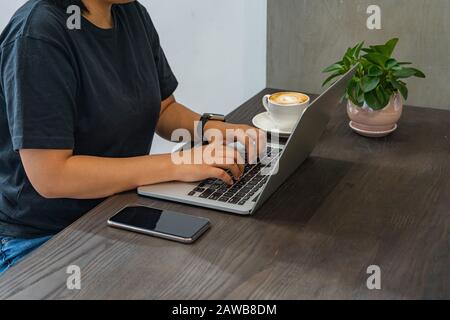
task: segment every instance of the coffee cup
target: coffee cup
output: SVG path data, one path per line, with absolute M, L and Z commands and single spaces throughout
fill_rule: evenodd
M 280 92 L 273 94 L 264 96 L 262 102 L 276 128 L 282 131 L 292 131 L 305 110 L 309 106 L 310 100 L 309 96 L 302 93 L 294 92 Z

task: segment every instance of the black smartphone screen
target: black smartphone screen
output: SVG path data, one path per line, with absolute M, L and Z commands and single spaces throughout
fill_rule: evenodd
M 193 239 L 200 230 L 204 229 L 209 224 L 209 220 L 202 218 L 179 213 L 140 206 L 136 206 L 134 207 L 126 207 L 110 219 L 111 222 L 123 225 L 151 231 L 158 233 L 165 234 L 188 239 Z

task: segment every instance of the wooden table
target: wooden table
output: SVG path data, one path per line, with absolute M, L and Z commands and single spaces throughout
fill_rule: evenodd
M 79 299 L 334 299 L 383 299 L 450 298 L 449 226 L 450 222 L 450 111 L 406 107 L 397 132 L 386 138 L 372 139 L 360 137 L 350 130 L 344 108 L 339 108 L 312 155 L 253 217 L 244 217 L 183 205 L 139 197 L 134 193 L 122 194 L 109 199 L 77 221 L 0 278 L 0 298 Z M 106 224 L 106 219 L 122 206 L 137 203 L 210 218 L 213 228 L 193 245 L 186 245 L 110 228 Z M 262 110 L 260 100 L 263 94 L 274 91 L 267 88 L 230 115 L 229 120 L 250 123 L 251 117 Z M 381 290 L 369 290 L 366 285 L 367 269 L 371 264 L 381 267 Z M 68 290 L 66 269 L 70 264 L 81 267 L 81 290 Z

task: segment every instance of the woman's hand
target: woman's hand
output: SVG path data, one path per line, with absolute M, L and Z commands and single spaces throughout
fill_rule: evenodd
M 245 146 L 248 158 L 247 163 L 256 163 L 257 157 L 265 152 L 267 142 L 266 133 L 258 129 L 248 125 L 227 123 L 213 120 L 207 122 L 204 128 L 204 136 L 211 142 L 215 140 L 214 135 L 220 132 L 221 143 L 225 145 L 235 142 L 235 140 Z M 194 112 L 177 102 L 175 98 L 172 96 L 162 102 L 160 116 L 157 128 L 157 134 L 171 141 L 173 132 L 178 129 L 183 128 L 188 129 L 192 137 L 196 136 L 197 125 L 201 115 Z
M 244 171 L 244 160 L 236 150 L 217 143 L 213 143 L 206 146 L 197 147 L 187 150 L 183 150 L 173 154 L 172 161 L 174 163 L 175 177 L 176 181 L 193 182 L 204 180 L 210 178 L 216 178 L 221 180 L 229 185 L 233 184 L 235 180 L 239 180 Z M 228 170 L 231 174 L 227 173 Z
M 258 156 L 262 155 L 266 151 L 267 141 L 267 137 L 265 132 L 249 125 L 239 124 L 234 124 L 216 121 L 209 121 L 205 126 L 205 136 L 210 142 L 215 140 L 214 133 L 211 129 L 215 129 L 220 131 L 222 135 L 224 145 L 230 144 L 236 141 L 240 143 L 245 147 L 248 156 L 247 163 L 256 163 Z M 207 134 L 210 129 L 212 134 Z
M 36 191 L 45 198 L 96 199 L 107 197 L 125 191 L 131 190 L 141 186 L 171 181 L 184 181 L 188 182 L 199 181 L 209 178 L 218 178 L 229 184 L 233 184 L 233 179 L 225 170 L 229 171 L 236 180 L 243 174 L 243 160 L 235 150 L 219 145 L 214 148 L 210 145 L 181 152 L 192 158 L 191 162 L 184 164 L 176 165 L 174 161 L 174 154 L 149 155 L 127 158 L 113 158 L 73 155 L 73 150 L 56 150 L 20 149 L 20 156 L 28 178 Z

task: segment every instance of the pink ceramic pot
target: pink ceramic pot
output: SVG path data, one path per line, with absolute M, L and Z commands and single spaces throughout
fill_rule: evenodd
M 389 132 L 395 129 L 396 125 L 402 114 L 403 106 L 403 100 L 400 94 L 398 92 L 392 96 L 389 104 L 384 108 L 380 110 L 373 110 L 365 104 L 363 107 L 356 106 L 350 101 L 348 101 L 347 108 L 347 112 L 352 122 L 352 127 L 367 132 Z

